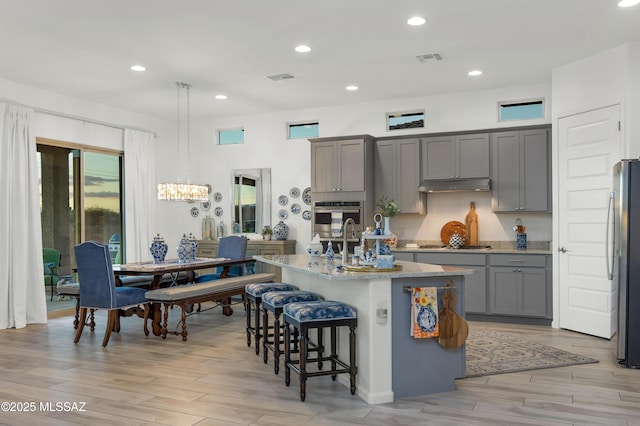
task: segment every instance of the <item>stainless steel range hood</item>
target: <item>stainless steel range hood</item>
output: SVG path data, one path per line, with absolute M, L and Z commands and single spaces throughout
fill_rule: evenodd
M 474 191 L 491 191 L 491 178 L 459 178 L 457 179 L 427 180 L 422 181 L 418 189 L 421 192 L 431 193 L 434 192 L 451 192 Z

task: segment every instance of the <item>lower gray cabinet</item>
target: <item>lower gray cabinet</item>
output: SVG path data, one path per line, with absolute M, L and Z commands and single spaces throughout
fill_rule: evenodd
M 474 270 L 473 274 L 464 276 L 465 284 L 465 313 L 479 313 L 483 314 L 487 313 L 487 286 L 486 257 L 484 254 L 460 253 L 416 253 L 416 262 L 460 267 Z
M 489 263 L 490 289 L 489 310 L 490 314 L 546 318 L 551 318 L 551 301 L 550 256 L 542 255 L 490 255 Z

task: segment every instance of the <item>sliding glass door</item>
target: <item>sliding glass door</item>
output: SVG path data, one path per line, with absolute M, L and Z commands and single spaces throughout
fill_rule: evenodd
M 56 249 L 61 252 L 62 260 L 60 275 L 72 275 L 72 270 L 75 266 L 73 246 L 83 241 L 92 240 L 109 245 L 112 261 L 117 262 L 124 258 L 121 242 L 123 225 L 122 202 L 122 155 L 118 152 L 97 150 L 85 147 L 54 141 L 38 139 L 38 157 L 43 247 Z

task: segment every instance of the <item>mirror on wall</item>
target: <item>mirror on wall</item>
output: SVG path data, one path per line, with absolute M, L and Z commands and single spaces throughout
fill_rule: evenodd
M 261 233 L 263 226 L 271 224 L 271 173 L 270 168 L 258 168 L 256 169 L 240 169 L 232 171 L 231 182 L 232 194 L 231 198 L 232 202 L 232 221 L 239 224 L 241 233 Z

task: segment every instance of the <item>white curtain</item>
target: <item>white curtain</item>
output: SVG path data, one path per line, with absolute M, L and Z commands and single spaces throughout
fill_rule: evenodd
M 42 243 L 36 145 L 35 137 L 30 130 L 33 113 L 31 109 L 15 105 L 0 103 L 0 207 L 0 286 L 0 329 L 13 328 L 23 328 L 28 324 L 47 323 L 47 313 L 45 289 L 43 278 Z
M 155 204 L 157 200 L 157 187 L 155 167 L 155 136 L 151 133 L 129 129 L 124 130 L 125 194 L 126 262 L 134 262 L 152 260 L 149 250 L 150 244 L 156 232 Z

